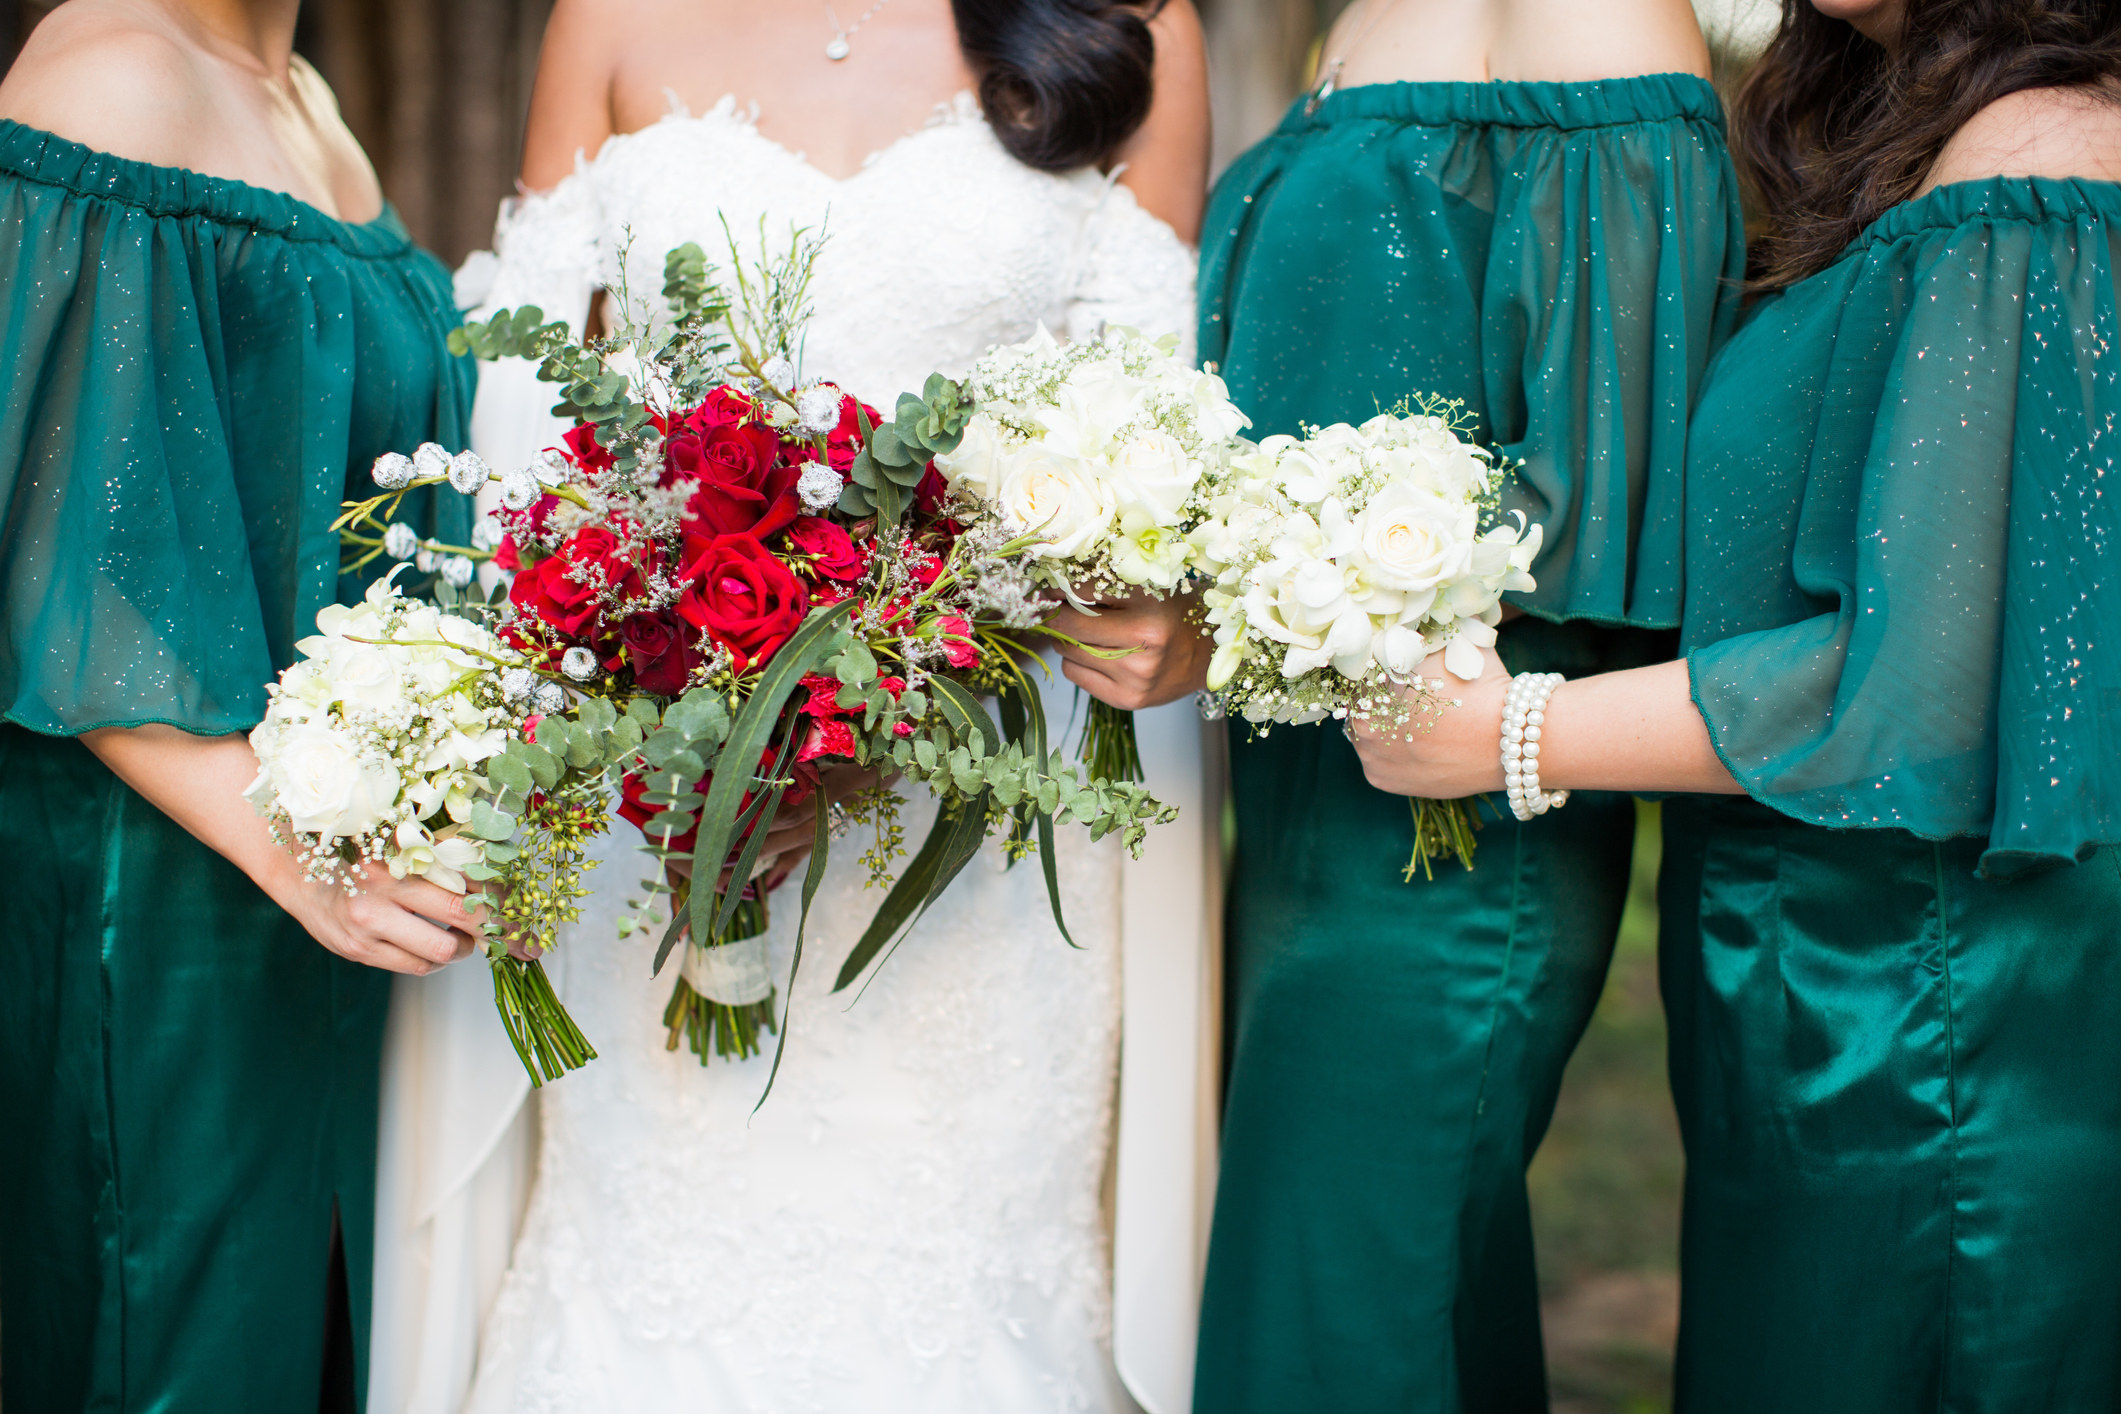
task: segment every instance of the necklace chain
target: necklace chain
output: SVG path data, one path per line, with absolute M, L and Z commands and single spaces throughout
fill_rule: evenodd
M 851 51 L 850 38 L 891 0 L 877 0 L 850 26 L 842 24 L 830 0 L 823 1 L 830 22 L 835 30 L 835 36 L 825 45 L 825 56 L 835 62 L 845 60 Z
M 1397 0 L 1364 0 L 1374 12 L 1367 15 L 1361 28 L 1342 49 L 1339 56 L 1321 64 L 1320 78 L 1307 97 L 1304 111 L 1307 117 L 1315 114 L 1321 104 L 1336 91 L 1339 77 L 1351 52 L 1358 48 L 1385 15 L 1394 8 Z

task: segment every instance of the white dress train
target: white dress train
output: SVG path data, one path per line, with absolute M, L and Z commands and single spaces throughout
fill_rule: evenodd
M 490 985 L 476 962 L 398 984 L 387 1048 L 370 1414 L 668 1409 L 932 1414 L 1189 1409 L 1195 1315 L 1213 1171 L 1221 738 L 1183 704 L 1139 716 L 1147 775 L 1181 820 L 1153 832 L 1141 863 L 1063 828 L 1057 850 L 1073 950 L 1053 928 L 1036 862 L 1008 870 L 990 846 L 855 999 L 828 988 L 881 895 L 863 885 L 861 832 L 836 843 L 794 991 L 787 1055 L 770 1101 L 753 1116 L 768 1062 L 708 1065 L 665 1049 L 659 1019 L 673 976 L 649 977 L 652 940 L 617 940 L 612 924 L 645 863 L 623 824 L 605 845 L 593 895 L 555 963 L 556 984 L 601 1057 L 523 1105 L 528 1087 L 491 1011 Z M 1011 160 L 966 95 L 840 181 L 760 134 L 730 100 L 613 140 L 551 193 L 504 206 L 486 309 L 532 303 L 580 325 L 593 289 L 625 279 L 637 305 L 654 304 L 665 251 L 690 239 L 726 264 L 722 217 L 746 250 L 797 225 L 826 228 L 803 367 L 887 409 L 934 368 L 960 373 L 979 350 L 1047 325 L 1080 334 L 1107 320 L 1191 339 L 1192 255 L 1122 187 L 1094 172 L 1045 175 Z M 473 440 L 490 462 L 514 465 L 557 437 L 548 394 L 520 363 L 484 369 Z M 771 949 L 785 999 L 796 890 L 777 895 Z M 933 807 L 909 798 L 907 841 L 917 845 Z M 1047 708 L 1061 722 L 1080 709 L 1057 678 Z

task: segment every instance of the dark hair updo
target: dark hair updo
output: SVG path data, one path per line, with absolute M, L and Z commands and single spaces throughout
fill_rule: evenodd
M 1780 288 L 1826 268 L 1871 221 L 1918 191 L 1950 138 L 1982 109 L 2014 92 L 2040 87 L 2095 91 L 2121 74 L 2121 0 L 1906 0 L 1899 42 L 1889 50 L 1861 36 L 1847 22 L 1821 15 L 1809 0 L 1785 0 L 1778 32 L 1734 103 L 1733 146 L 1761 208 L 1765 228 L 1751 243 L 1749 265 L 1755 288 Z
M 1146 20 L 1159 8 L 1104 0 L 951 0 L 960 47 L 978 78 L 980 105 L 1003 147 L 1016 159 L 1038 170 L 1060 172 L 1103 162 L 1132 135 L 1148 115 L 1153 94 L 1154 43 Z

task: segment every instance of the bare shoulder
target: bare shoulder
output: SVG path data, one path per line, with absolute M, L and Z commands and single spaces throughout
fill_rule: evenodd
M 1492 78 L 1576 82 L 1666 73 L 1709 74 L 1709 52 L 1690 0 L 1603 0 L 1592 6 L 1577 0 L 1506 0 L 1494 6 L 1494 34 L 1489 55 Z
M 659 18 L 654 0 L 556 0 L 546 24 L 527 126 L 521 170 L 522 183 L 536 191 L 549 188 L 571 173 L 578 153 L 593 154 L 615 128 L 611 106 L 612 83 L 624 34 L 652 34 Z
M 2021 90 L 1989 104 L 1962 126 L 1946 145 L 1933 166 L 1923 190 L 1951 183 L 1995 177 L 2078 177 L 2104 181 L 2121 181 L 2121 89 L 2055 88 Z
M 38 25 L 0 88 L 0 116 L 56 134 L 97 150 L 156 165 L 182 166 L 198 129 L 211 122 L 215 107 L 209 78 L 198 55 L 172 32 L 143 21 L 137 10 L 94 0 L 69 0 Z

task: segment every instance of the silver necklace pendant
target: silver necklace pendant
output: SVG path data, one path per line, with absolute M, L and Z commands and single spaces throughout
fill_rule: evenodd
M 835 36 L 824 48 L 825 57 L 834 62 L 845 60 L 851 51 L 847 36 L 843 33 Z

